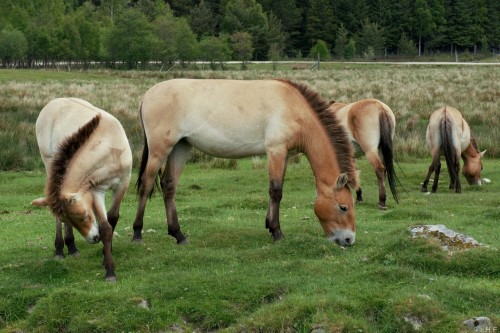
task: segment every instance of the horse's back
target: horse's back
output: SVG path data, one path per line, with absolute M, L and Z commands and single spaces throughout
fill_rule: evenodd
M 130 151 L 130 147 L 124 130 L 119 121 L 112 115 L 96 107 L 84 100 L 76 98 L 57 98 L 49 102 L 41 111 L 37 119 L 36 126 L 36 135 L 42 159 L 46 165 L 50 162 L 59 147 L 66 139 L 72 135 L 98 115 L 100 116 L 100 127 L 95 131 L 99 132 L 99 143 L 103 145 L 107 141 L 112 141 L 111 145 L 118 145 L 122 150 Z
M 266 147 L 274 142 L 284 142 L 299 130 L 301 120 L 305 118 L 304 112 L 307 108 L 305 99 L 295 89 L 283 82 L 276 80 L 217 80 L 175 79 L 159 83 L 148 90 L 143 98 L 141 112 L 145 132 L 147 137 L 161 138 L 173 142 L 184 139 L 198 149 L 212 155 L 222 157 L 241 157 L 262 154 L 266 152 Z M 310 114 L 306 116 L 311 119 Z

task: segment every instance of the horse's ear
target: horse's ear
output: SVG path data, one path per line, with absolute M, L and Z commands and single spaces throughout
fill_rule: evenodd
M 336 189 L 339 190 L 343 188 L 347 183 L 348 181 L 348 177 L 346 173 L 341 173 L 337 179 L 336 185 Z
M 329 105 L 335 104 L 337 102 L 333 99 L 329 101 Z
M 480 152 L 480 156 L 481 158 L 485 155 L 486 151 L 485 149 L 483 152 Z
M 31 205 L 38 206 L 47 206 L 48 204 L 47 199 L 43 197 L 41 198 L 36 199 L 31 202 Z

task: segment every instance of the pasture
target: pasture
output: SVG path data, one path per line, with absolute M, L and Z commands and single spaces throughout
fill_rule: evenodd
M 0 332 L 312 332 L 414 332 L 419 325 L 419 332 L 463 332 L 462 321 L 477 316 L 488 316 L 497 331 L 500 324 L 500 262 L 499 258 L 500 180 L 498 101 L 500 97 L 499 67 L 437 66 L 332 65 L 317 72 L 307 70 L 200 72 L 88 72 L 0 71 L 0 141 L 2 145 L 0 183 Z M 364 158 L 358 159 L 365 202 L 356 206 L 357 236 L 354 247 L 342 248 L 327 241 L 312 209 L 316 193 L 310 167 L 304 156 L 288 166 L 280 212 L 284 240 L 274 244 L 264 225 L 268 196 L 267 168 L 265 158 L 244 159 L 232 164 L 194 155 L 199 162 L 188 164 L 180 179 L 177 196 L 179 223 L 191 243 L 181 247 L 166 233 L 165 212 L 160 194 L 153 196 L 146 209 L 144 224 L 144 244 L 131 243 L 137 199 L 132 185 L 124 201 L 113 244 L 118 283 L 105 283 L 101 265 L 102 245 L 89 245 L 81 236 L 75 235 L 81 257 L 53 260 L 54 221 L 48 210 L 30 206 L 29 202 L 43 193 L 45 177 L 34 138 L 34 123 L 41 108 L 52 98 L 63 96 L 80 97 L 113 114 L 122 122 L 129 137 L 136 162 L 141 153 L 142 139 L 137 111 L 141 95 L 157 81 L 181 76 L 249 79 L 279 77 L 306 83 L 330 100 L 349 101 L 372 97 L 386 102 L 396 114 L 396 172 L 402 184 L 400 205 L 388 198 L 386 211 L 377 210 L 377 182 L 372 168 Z M 480 150 L 488 149 L 482 174 L 493 182 L 477 188 L 464 184 L 460 195 L 448 190 L 448 176 L 443 169 L 439 193 L 430 195 L 419 192 L 430 162 L 430 154 L 423 143 L 428 114 L 447 102 L 462 111 L 478 138 Z M 408 228 L 423 224 L 444 224 L 449 228 L 473 237 L 486 246 L 447 254 L 436 241 L 411 237 Z

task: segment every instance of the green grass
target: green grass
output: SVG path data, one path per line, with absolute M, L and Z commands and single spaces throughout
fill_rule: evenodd
M 0 213 L 3 229 L 0 235 L 0 332 L 175 332 L 210 331 L 233 332 L 310 332 L 313 328 L 331 332 L 414 332 L 413 326 L 403 318 L 415 318 L 424 324 L 419 332 L 460 332 L 462 321 L 477 316 L 488 316 L 497 328 L 500 324 L 500 288 L 499 231 L 500 161 L 485 160 L 483 176 L 491 179 L 493 183 L 479 187 L 464 186 L 462 195 L 448 191 L 447 175 L 443 174 L 438 193 L 431 195 L 422 194 L 419 189 L 431 160 L 418 159 L 411 163 L 400 162 L 399 177 L 403 186 L 400 205 L 388 200 L 389 210 L 381 211 L 376 208 L 378 196 L 374 172 L 363 158 L 359 161 L 365 202 L 356 207 L 357 241 L 353 247 L 343 249 L 328 242 L 312 210 L 315 192 L 311 170 L 306 160 L 288 166 L 281 209 L 281 225 L 286 239 L 275 244 L 264 226 L 268 197 L 267 168 L 252 168 L 252 160 L 239 160 L 236 169 L 207 168 L 206 164 L 189 164 L 181 177 L 177 199 L 181 227 L 191 243 L 179 247 L 166 232 L 164 207 L 158 194 L 147 205 L 143 244 L 131 243 L 132 225 L 137 202 L 132 187 L 125 199 L 113 246 L 118 283 L 105 283 L 103 275 L 101 245 L 89 245 L 77 234 L 80 258 L 53 259 L 54 220 L 47 210 L 30 206 L 30 201 L 42 194 L 45 176 L 40 172 L 4 172 L 0 174 Z M 411 238 L 408 228 L 420 224 L 444 224 L 455 231 L 467 234 L 488 246 L 447 255 L 434 241 Z M 138 306 L 147 300 L 148 308 Z

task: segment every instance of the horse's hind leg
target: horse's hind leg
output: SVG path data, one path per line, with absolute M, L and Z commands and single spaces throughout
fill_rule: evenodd
M 387 209 L 386 202 L 387 197 L 386 192 L 385 180 L 386 174 L 386 170 L 384 165 L 380 159 L 377 152 L 368 152 L 366 155 L 368 160 L 372 166 L 375 172 L 378 182 L 379 197 L 378 208 L 383 210 Z
M 187 243 L 186 237 L 181 232 L 177 214 L 175 199 L 176 189 L 180 175 L 191 150 L 191 145 L 184 141 L 180 141 L 174 147 L 167 160 L 166 167 L 161 180 L 161 185 L 166 212 L 167 220 L 168 234 L 172 236 L 176 239 L 178 244 L 183 244 Z
M 148 197 L 152 191 L 155 183 L 155 179 L 162 165 L 164 160 L 162 157 L 154 156 L 149 156 L 145 170 L 144 174 L 142 176 L 142 181 L 139 190 L 138 208 L 136 214 L 135 220 L 133 224 L 134 235 L 133 236 L 133 241 L 139 242 L 142 241 L 143 217 L 144 217 L 146 202 L 147 204 Z
M 436 155 L 433 151 L 432 160 L 432 161 L 428 169 L 428 172 L 426 177 L 422 185 L 421 190 L 421 191 L 425 193 L 428 192 L 427 187 L 430 180 L 431 175 L 438 169 L 438 165 L 440 169 L 440 165 L 439 154 Z M 433 192 L 437 191 L 437 182 L 438 181 L 434 180 L 433 187 Z

